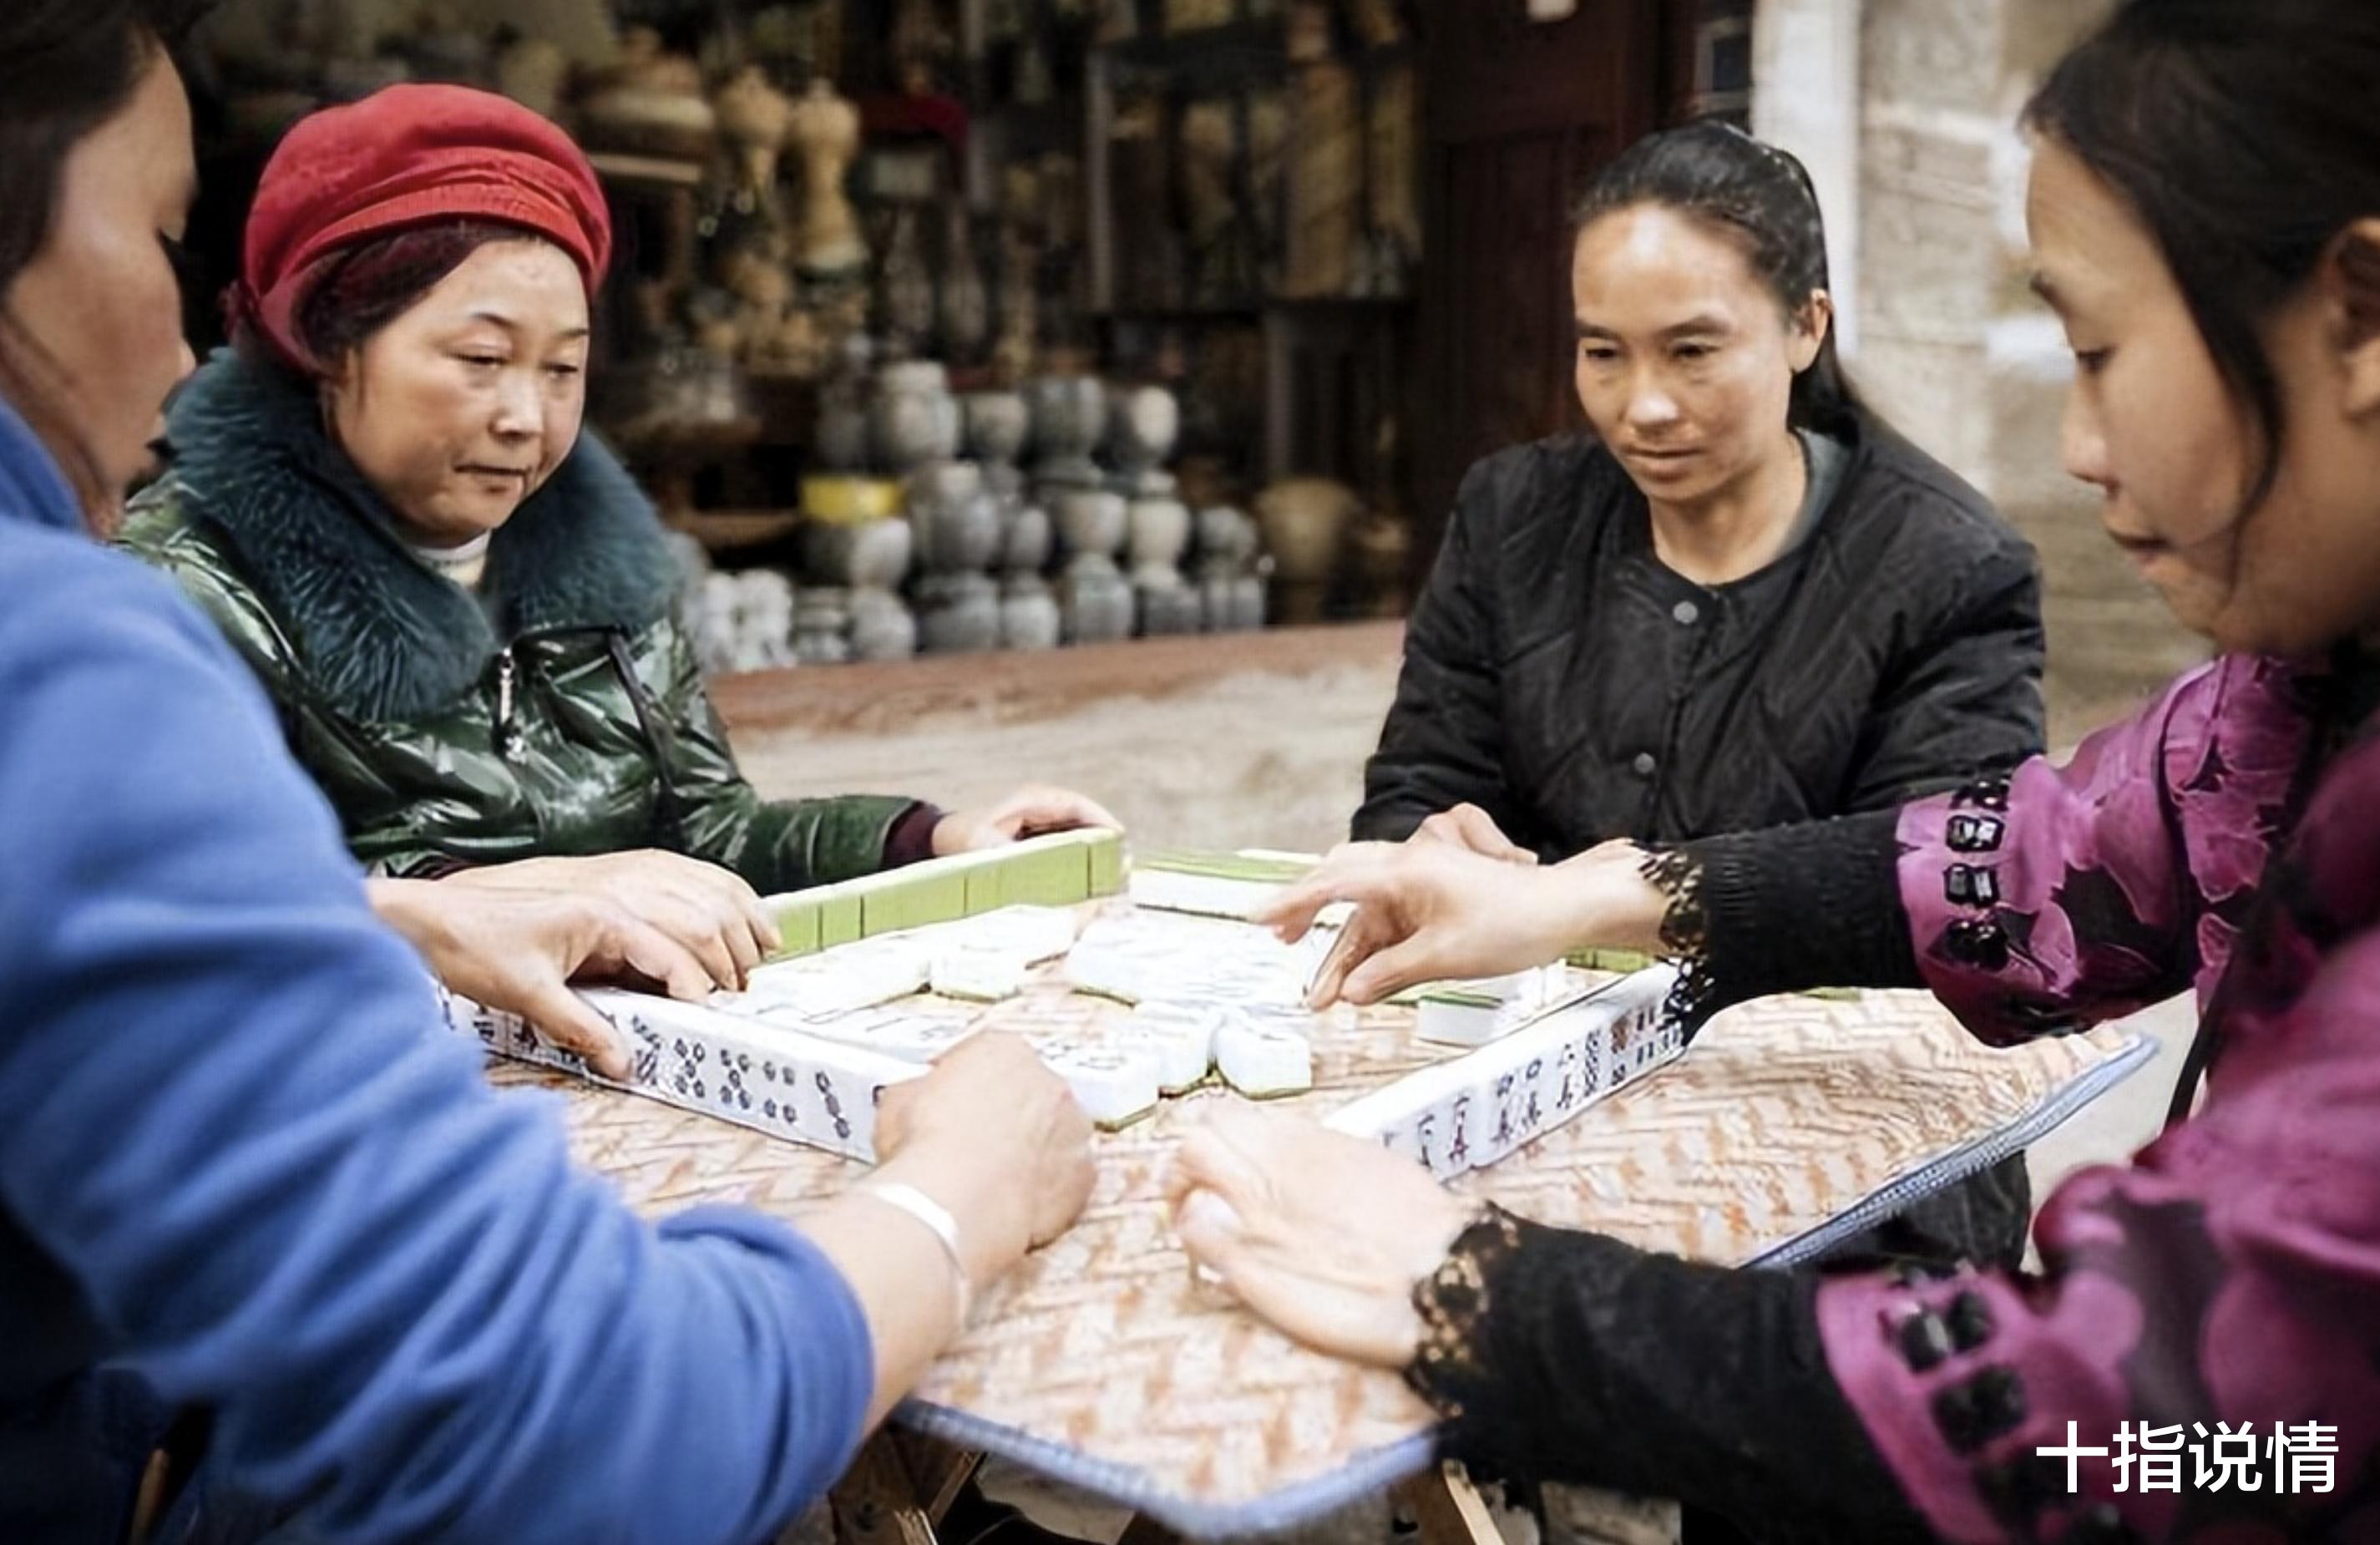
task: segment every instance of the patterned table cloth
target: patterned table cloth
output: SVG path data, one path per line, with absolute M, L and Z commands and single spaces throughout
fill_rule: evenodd
M 1275 1531 L 1314 1519 L 1422 1468 L 1431 1458 L 1432 1414 L 1390 1373 L 1352 1366 L 1301 1348 L 1195 1283 L 1166 1217 L 1159 1187 L 1185 1107 L 1231 1093 L 1206 1089 L 1097 1142 L 1098 1185 L 1080 1223 L 980 1299 L 972 1327 L 936 1365 L 898 1418 L 938 1438 L 1004 1455 L 1127 1504 L 1193 1538 Z M 1685 1056 L 1458 1187 L 1548 1223 L 1595 1228 L 1643 1246 L 1717 1261 L 1778 1265 L 1805 1259 L 1926 1194 L 2029 1145 L 2153 1056 L 2155 1043 L 2111 1029 L 1998 1052 L 1973 1042 L 1928 995 L 1892 991 L 1843 999 L 1784 998 L 1743 1005 L 1713 1020 Z M 859 1165 L 714 1120 L 517 1063 L 494 1064 L 498 1084 L 559 1090 L 577 1157 L 613 1178 L 632 1206 L 654 1215 L 698 1203 L 737 1202 L 792 1220 L 852 1182 Z M 1317 1041 L 1316 1089 L 1287 1103 L 1318 1115 L 1450 1052 L 1414 1040 L 1410 1008 L 1340 1011 Z M 927 999 L 931 1011 L 982 1017 L 988 1027 L 1097 1029 L 1123 1021 L 1124 1008 L 1046 981 L 991 1009 Z

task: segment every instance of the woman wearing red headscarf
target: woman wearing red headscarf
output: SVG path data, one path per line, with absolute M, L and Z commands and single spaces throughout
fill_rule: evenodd
M 728 986 L 769 951 L 774 934 L 756 897 L 1071 825 L 1114 823 L 1096 803 L 1061 789 L 1027 788 L 995 808 L 952 816 L 908 797 L 848 797 L 764 802 L 738 772 L 672 608 L 674 566 L 651 505 L 604 445 L 582 431 L 591 294 L 603 279 L 613 243 L 602 193 L 582 152 L 545 119 L 502 98 L 460 87 L 404 85 L 301 121 L 267 164 L 249 219 L 234 311 L 238 345 L 201 369 L 169 415 L 172 473 L 136 503 L 122 535 L 128 547 L 173 574 L 220 626 L 272 693 L 293 748 L 339 811 L 353 851 L 381 872 L 407 877 L 480 866 L 604 894 L 694 949 Z

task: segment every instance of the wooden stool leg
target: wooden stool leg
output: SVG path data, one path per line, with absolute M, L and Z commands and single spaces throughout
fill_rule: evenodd
M 1395 1494 L 1415 1514 L 1423 1545 L 1501 1545 L 1501 1536 L 1484 1500 L 1459 1464 L 1448 1462 L 1400 1484 Z

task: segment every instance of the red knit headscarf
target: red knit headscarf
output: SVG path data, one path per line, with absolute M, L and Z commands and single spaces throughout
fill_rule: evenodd
M 574 260 L 592 294 L 611 262 L 612 234 L 607 205 L 594 171 L 576 144 L 549 120 L 505 98 L 465 87 L 402 84 L 303 118 L 284 138 L 264 169 L 246 229 L 241 279 L 229 299 L 236 320 L 249 326 L 290 365 L 312 374 L 322 369 L 299 336 L 297 316 L 325 259 L 361 240 L 407 227 L 450 219 L 493 221 L 519 227 L 552 242 Z

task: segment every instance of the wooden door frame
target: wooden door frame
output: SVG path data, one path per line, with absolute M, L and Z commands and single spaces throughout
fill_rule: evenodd
M 1434 287 L 1424 274 L 1415 319 L 1415 364 L 1403 395 L 1409 514 L 1413 527 L 1408 572 L 1408 590 L 1416 594 L 1428 573 L 1451 513 L 1462 451 L 1448 452 L 1429 436 L 1456 432 L 1434 423 L 1439 378 L 1455 358 L 1451 332 L 1461 324 L 1433 306 Z M 1696 36 L 1703 0 L 1581 0 L 1581 6 L 1617 14 L 1616 25 L 1645 43 L 1653 68 L 1631 75 L 1623 68 L 1610 81 L 1616 100 L 1602 116 L 1609 124 L 1583 113 L 1572 127 L 1582 133 L 1607 127 L 1621 140 L 1687 117 L 1694 98 Z M 1560 131 L 1559 112 L 1549 112 L 1546 92 L 1481 101 L 1494 93 L 1472 92 L 1472 100 L 1449 103 L 1442 78 L 1425 79 L 1426 115 L 1422 167 L 1424 227 L 1431 236 L 1424 263 L 1449 262 L 1443 241 L 1448 215 L 1444 206 L 1445 160 L 1450 146 L 1536 128 Z M 1420 0 L 1416 26 L 1421 58 L 1439 56 L 1432 37 L 1443 7 L 1524 4 L 1524 0 Z

